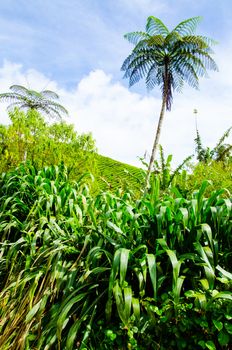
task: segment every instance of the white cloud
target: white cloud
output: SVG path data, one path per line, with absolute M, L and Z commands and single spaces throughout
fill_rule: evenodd
M 120 83 L 113 81 L 112 77 L 101 70 L 92 71 L 82 79 L 74 90 L 68 91 L 60 88 L 55 81 L 48 82 L 48 78 L 41 73 L 32 69 L 24 72 L 21 65 L 6 61 L 0 69 L 0 80 L 1 92 L 8 91 L 10 84 L 21 84 L 27 86 L 28 82 L 31 88 L 38 90 L 48 88 L 57 92 L 60 96 L 61 102 L 70 112 L 69 122 L 74 123 L 78 132 L 92 132 L 95 139 L 100 153 L 121 161 L 132 164 L 139 165 L 138 156 L 142 156 L 146 150 L 150 153 L 160 110 L 161 99 L 150 96 L 143 96 L 129 90 Z M 161 142 L 166 154 L 173 153 L 175 163 L 180 163 L 185 157 L 194 152 L 195 124 L 193 109 L 198 109 L 198 123 L 203 142 L 207 146 L 214 146 L 222 134 L 231 124 L 232 109 L 230 99 L 232 92 L 232 84 L 230 80 L 230 75 L 226 74 L 228 68 L 226 63 L 220 74 L 211 74 L 211 80 L 201 80 L 201 91 L 195 91 L 186 87 L 183 94 L 174 96 L 173 108 L 170 113 L 166 113 L 162 131 Z M 1 111 L 1 122 L 7 123 L 7 114 Z M 2 105 L 2 110 L 6 108 Z
M 166 11 L 168 7 L 167 2 L 163 0 L 164 1 L 144 0 L 129 0 L 131 1 L 125 0 L 119 0 L 119 4 L 124 8 L 131 12 L 132 11 L 139 13 L 141 16 L 141 13 L 146 13 L 148 10 L 150 14 L 155 13 L 161 13 L 165 10 Z

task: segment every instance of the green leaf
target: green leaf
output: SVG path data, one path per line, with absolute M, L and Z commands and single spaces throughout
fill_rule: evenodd
M 200 282 L 203 288 L 203 289 L 207 291 L 209 288 L 209 284 L 207 279 L 200 279 Z
M 132 291 L 131 287 L 126 287 L 126 289 L 125 287 L 123 291 L 124 293 L 124 305 L 125 317 L 128 321 L 129 320 L 131 312 L 132 300 Z
M 26 323 L 29 323 L 36 314 L 38 311 L 42 302 L 42 298 L 40 301 L 36 303 L 33 307 L 28 313 L 26 317 Z
M 217 264 L 216 269 L 220 272 L 221 272 L 223 276 L 227 277 L 228 279 L 232 281 L 232 274 L 229 272 L 225 270 L 221 267 L 218 265 Z
M 115 251 L 113 261 L 110 275 L 109 279 L 108 292 L 108 299 L 106 303 L 106 307 L 105 311 L 106 315 L 106 319 L 109 321 L 111 319 L 112 307 L 112 298 L 113 290 L 117 275 L 119 271 L 120 266 L 121 250 L 122 249 L 119 249 Z
M 217 350 L 215 345 L 214 342 L 209 340 L 209 342 L 208 340 L 205 344 L 206 346 L 209 350 Z
M 125 280 L 127 269 L 128 264 L 129 250 L 124 248 L 121 248 L 120 253 L 120 285 L 123 287 Z
M 204 350 L 205 348 L 205 341 L 202 340 L 197 343 L 200 345 Z
M 224 291 L 226 292 L 219 292 L 214 295 L 212 299 L 212 300 L 215 299 L 219 299 L 219 298 L 223 299 L 227 299 L 232 301 L 232 293 L 228 291 Z
M 107 226 L 115 231 L 116 233 L 123 234 L 122 230 L 115 224 L 112 222 L 108 220 L 107 222 Z
M 73 345 L 76 338 L 78 334 L 78 332 L 83 322 L 87 320 L 88 319 L 90 319 L 91 324 L 93 320 L 91 320 L 93 313 L 95 314 L 96 307 L 95 309 L 95 307 L 102 298 L 105 293 L 105 291 L 99 295 L 90 305 L 88 303 L 84 303 L 80 314 L 76 321 L 73 324 L 70 328 L 68 334 L 66 338 L 66 345 L 65 349 L 68 350 L 73 350 Z
M 180 211 L 182 215 L 183 219 L 182 218 L 184 226 L 185 227 L 187 227 L 189 214 L 188 210 L 185 208 L 179 208 Z
M 208 240 L 208 242 L 213 253 L 214 249 L 214 246 L 212 236 L 212 232 L 211 227 L 207 224 L 203 223 L 205 224 L 201 224 L 202 231 L 205 235 L 206 233 L 206 236 Z
M 133 312 L 137 320 L 140 320 L 140 303 L 138 298 L 136 298 L 132 297 L 132 304 Z
M 119 316 L 124 325 L 127 325 L 129 321 L 130 312 L 131 308 L 132 295 L 131 288 L 124 288 L 124 298 L 123 295 L 123 290 L 120 286 L 117 280 L 113 289 L 114 293 L 115 300 L 118 313 Z M 127 300 L 125 300 L 125 291 L 126 289 L 126 294 Z
M 206 277 L 209 284 L 209 288 L 212 289 L 213 289 L 214 285 L 215 275 L 213 267 L 210 262 L 208 256 L 210 251 L 212 255 L 212 252 L 209 247 L 205 247 L 203 248 L 201 244 L 199 242 L 195 242 L 194 245 L 197 251 L 201 257 L 204 263 L 203 267 L 204 267 Z M 207 252 L 208 254 L 205 253 Z
M 57 335 L 58 339 L 61 339 L 61 335 L 63 327 L 65 323 L 66 319 L 68 319 L 72 313 L 71 310 L 73 306 L 77 303 L 81 301 L 87 297 L 88 293 L 81 293 L 74 297 L 70 300 L 67 298 L 68 299 L 66 303 L 64 302 L 62 305 L 62 309 L 57 321 Z
M 230 338 L 229 334 L 226 331 L 222 330 L 221 330 L 218 335 L 218 340 L 221 346 L 227 346 L 225 345 L 229 344 Z
M 157 278 L 156 263 L 156 259 L 155 255 L 151 254 L 146 254 L 148 265 L 150 277 L 152 283 L 154 295 L 154 299 L 156 300 L 157 296 Z
M 225 322 L 224 325 L 225 328 L 228 333 L 232 335 L 232 324 L 227 322 Z
M 230 321 L 231 319 L 232 321 L 232 314 L 225 314 L 225 318 Z
M 220 331 L 221 331 L 223 327 L 223 323 L 221 321 L 213 320 L 213 323 L 217 330 Z

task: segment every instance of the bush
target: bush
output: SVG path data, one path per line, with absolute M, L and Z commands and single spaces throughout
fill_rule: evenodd
M 186 177 L 181 177 L 180 175 L 177 181 L 179 188 L 187 193 L 189 192 L 191 194 L 194 190 L 198 190 L 204 180 L 210 180 L 211 184 L 208 187 L 207 192 L 208 196 L 214 190 L 218 190 L 222 188 L 228 189 L 231 194 L 232 190 L 232 162 L 225 163 L 218 161 L 213 161 L 209 164 L 201 162 L 194 166 L 192 172 Z

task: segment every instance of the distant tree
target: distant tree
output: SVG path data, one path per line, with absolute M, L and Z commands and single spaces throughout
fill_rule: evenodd
M 197 26 L 201 18 L 195 17 L 185 20 L 179 24 L 170 32 L 161 20 L 153 16 L 147 18 L 146 32 L 132 32 L 125 35 L 125 38 L 135 46 L 131 53 L 125 60 L 121 68 L 125 73 L 124 77 L 129 79 L 129 87 L 138 82 L 141 78 L 145 78 L 146 85 L 149 90 L 153 89 L 156 85 L 160 86 L 162 94 L 162 103 L 159 120 L 152 150 L 146 178 L 145 189 L 149 186 L 150 175 L 155 158 L 160 136 L 165 110 L 171 110 L 174 90 L 180 93 L 185 81 L 194 88 L 198 88 L 199 82 L 199 77 L 207 75 L 207 69 L 217 70 L 217 65 L 210 55 L 212 51 L 210 46 L 216 42 L 204 36 L 194 35 Z
M 60 104 L 53 100 L 58 100 L 59 96 L 55 92 L 48 90 L 44 90 L 40 92 L 28 89 L 26 87 L 19 85 L 12 85 L 10 88 L 11 92 L 4 93 L 0 94 L 0 101 L 4 101 L 11 102 L 9 106 L 8 105 L 8 110 L 11 110 L 17 107 L 21 110 L 26 110 L 24 111 L 32 110 L 36 110 L 51 117 L 55 117 L 61 119 L 62 115 L 68 115 L 67 110 Z

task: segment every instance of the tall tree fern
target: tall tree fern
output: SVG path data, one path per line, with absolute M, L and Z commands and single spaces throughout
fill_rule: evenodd
M 146 181 L 145 188 L 149 187 L 149 182 L 152 166 L 154 162 L 159 141 L 165 110 L 171 110 L 173 98 L 173 91 L 181 92 L 185 81 L 193 88 L 198 88 L 199 82 L 199 77 L 207 76 L 207 70 L 217 70 L 217 65 L 211 56 L 212 52 L 211 47 L 215 42 L 211 39 L 204 36 L 194 34 L 197 26 L 202 18 L 195 17 L 185 20 L 180 23 L 171 31 L 167 28 L 161 20 L 153 16 L 147 18 L 146 32 L 132 32 L 125 35 L 125 38 L 135 46 L 131 53 L 124 61 L 121 69 L 125 72 L 124 77 L 129 79 L 129 86 L 133 85 L 143 78 L 145 78 L 146 86 L 150 90 L 156 86 L 160 87 L 162 95 L 162 104 L 149 164 Z

